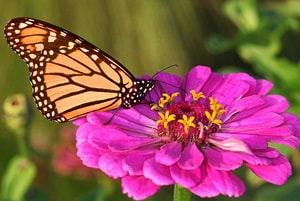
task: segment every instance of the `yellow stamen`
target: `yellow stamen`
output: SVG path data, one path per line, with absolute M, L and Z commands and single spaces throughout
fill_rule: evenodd
M 171 97 L 167 94 L 165 93 L 163 94 L 162 95 L 162 96 L 159 100 L 159 107 L 163 108 L 165 103 L 168 103 Z
M 221 128 L 222 120 L 218 119 L 216 119 L 212 122 L 215 124 L 219 127 L 220 130 Z
M 170 100 L 171 103 L 175 98 L 176 97 L 181 93 L 178 92 L 176 92 L 172 94 Z
M 171 96 L 165 93 L 161 95 L 163 96 L 159 99 L 159 107 L 163 108 L 166 103 L 168 103 L 172 102 L 175 98 L 175 97 L 179 95 L 179 92 L 175 92 L 177 93 L 173 93 Z
M 211 112 L 207 111 L 205 113 L 206 116 L 209 121 L 209 124 L 215 124 L 220 128 L 221 128 L 222 120 L 219 119 L 221 115 L 225 113 L 226 112 L 223 105 L 218 103 L 218 99 L 215 99 L 210 97 L 209 99 L 210 101 L 210 106 Z
M 160 108 L 157 104 L 153 104 L 151 107 L 151 110 L 159 110 Z
M 205 98 L 205 94 L 204 96 L 203 92 L 196 93 L 196 91 L 195 90 L 191 90 L 190 92 L 193 97 L 193 100 L 196 101 L 200 99 L 201 98 Z
M 214 111 L 217 111 L 218 113 L 218 115 L 223 114 L 225 113 L 224 106 L 218 103 L 218 99 L 215 99 L 210 97 L 209 99 L 210 101 L 210 109 Z
M 195 118 L 196 117 L 192 116 L 189 118 L 188 119 L 187 115 L 183 115 L 183 119 L 179 119 L 178 122 L 183 124 L 184 126 L 184 130 L 187 134 L 189 127 L 193 127 L 195 128 L 196 126 L 193 122 Z
M 170 116 L 169 111 L 164 112 L 166 113 L 160 112 L 158 112 L 159 115 L 161 119 L 156 121 L 156 125 L 157 124 L 163 123 L 164 128 L 167 128 L 168 124 L 172 121 L 175 120 L 176 115 L 175 114 L 171 114 Z

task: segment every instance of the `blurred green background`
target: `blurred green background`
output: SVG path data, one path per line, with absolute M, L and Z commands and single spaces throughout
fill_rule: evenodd
M 300 43 L 299 21 L 300 13 L 300 1 L 296 0 L 256 0 L 195 0 L 189 1 L 153 0 L 149 1 L 135 0 L 89 0 L 85 1 L 65 0 L 37 0 L 9 1 L 0 0 L 0 26 L 4 27 L 8 20 L 12 18 L 26 16 L 46 21 L 64 28 L 80 36 L 110 54 L 124 65 L 137 77 L 144 74 L 154 75 L 158 71 L 172 64 L 178 64 L 180 68 L 169 68 L 168 72 L 183 75 L 195 65 L 203 65 L 210 66 L 213 70 L 221 72 L 244 71 L 258 78 L 265 78 L 271 80 L 275 85 L 273 92 L 286 96 L 292 105 L 290 111 L 299 115 L 300 91 L 299 81 L 300 73 L 299 63 Z M 75 136 L 75 128 L 70 124 L 59 124 L 48 121 L 34 108 L 34 115 L 30 127 L 30 133 L 28 139 L 31 149 L 30 158 L 36 170 L 32 183 L 22 185 L 24 189 L 30 187 L 26 194 L 26 200 L 49 200 L 53 201 L 68 200 L 131 200 L 121 193 L 120 182 L 111 180 L 97 171 L 85 169 L 76 161 Z M 252 200 L 256 201 L 265 200 L 300 200 L 300 184 L 298 180 L 300 171 L 299 152 L 279 147 L 292 161 L 294 168 L 294 174 L 285 186 L 279 187 L 264 183 L 252 175 L 247 170 L 241 169 L 236 173 L 247 183 L 247 191 L 243 197 L 234 200 Z M 29 74 L 25 64 L 7 45 L 4 36 L 0 38 L 0 102 L 3 103 L 6 97 L 18 93 L 24 93 L 33 106 L 29 81 Z M 20 153 L 18 139 L 4 122 L 5 116 L 1 109 L 0 136 L 0 178 L 4 177 L 10 166 L 12 160 Z M 172 187 L 164 187 L 148 201 L 163 200 L 172 200 Z M 213 200 L 232 200 L 234 199 L 221 196 Z M 4 181 L 1 187 L 3 196 Z M 63 160 L 67 158 L 71 161 Z M 61 168 L 58 164 L 63 164 Z

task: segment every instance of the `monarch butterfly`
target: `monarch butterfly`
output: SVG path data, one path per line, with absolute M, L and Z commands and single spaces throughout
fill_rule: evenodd
M 155 80 L 137 79 L 120 63 L 103 51 L 76 35 L 57 26 L 36 19 L 28 18 L 16 18 L 9 21 L 4 30 L 8 45 L 26 62 L 30 72 L 30 81 L 32 88 L 32 94 L 38 109 L 47 119 L 59 122 L 65 122 L 84 116 L 88 113 L 94 111 L 107 111 L 120 108 L 129 108 L 141 102 L 149 91 L 153 89 L 155 85 Z

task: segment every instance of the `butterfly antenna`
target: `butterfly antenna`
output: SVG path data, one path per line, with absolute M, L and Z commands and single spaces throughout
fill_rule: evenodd
M 177 90 L 181 90 L 186 94 L 187 94 L 186 90 L 181 87 L 182 86 L 178 86 L 168 83 L 170 82 L 166 82 L 159 80 L 155 80 L 159 83 L 162 83 L 173 87 L 179 89 Z M 170 68 L 174 67 L 178 67 L 178 64 L 174 64 L 170 65 L 155 73 L 152 77 L 152 79 L 158 75 L 160 73 L 165 71 Z
M 170 68 L 177 67 L 178 67 L 178 64 L 173 64 L 164 68 L 159 71 L 158 71 L 151 77 L 153 78 L 157 76 L 157 74 L 165 71 Z
M 179 91 L 183 91 L 186 95 L 187 93 L 187 91 L 183 88 L 180 86 L 174 85 L 170 83 L 164 81 L 158 80 L 155 81 L 158 83 L 162 83 L 166 85 L 168 85 L 179 90 Z

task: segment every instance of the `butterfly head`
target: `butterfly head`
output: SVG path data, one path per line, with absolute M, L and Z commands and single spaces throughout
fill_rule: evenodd
M 137 104 L 141 102 L 145 97 L 147 93 L 154 89 L 155 85 L 155 80 L 151 79 L 150 80 L 144 79 L 138 79 L 134 82 L 134 86 L 126 91 L 123 95 L 123 101 L 122 106 L 125 108 L 131 108 L 132 106 Z

